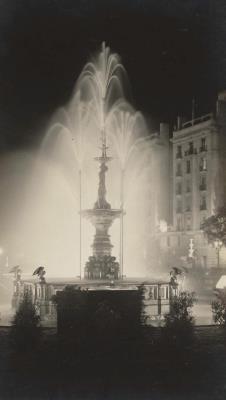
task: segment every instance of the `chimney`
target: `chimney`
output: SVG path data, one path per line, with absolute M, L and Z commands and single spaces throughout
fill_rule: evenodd
M 182 117 L 181 116 L 177 116 L 177 130 L 180 130 L 182 127 Z
M 223 121 L 225 121 L 226 119 L 226 90 L 221 92 L 218 95 L 218 97 L 216 105 L 216 114 L 217 118 Z

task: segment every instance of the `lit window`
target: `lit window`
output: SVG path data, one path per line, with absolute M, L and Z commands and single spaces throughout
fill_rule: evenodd
M 200 160 L 200 171 L 206 171 L 207 169 L 207 161 L 205 157 L 202 157 Z

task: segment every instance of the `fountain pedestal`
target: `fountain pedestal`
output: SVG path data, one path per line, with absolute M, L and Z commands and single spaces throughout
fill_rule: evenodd
M 100 163 L 98 197 L 93 209 L 83 210 L 82 215 L 88 219 L 96 229 L 92 246 L 93 254 L 89 259 L 85 267 L 85 278 L 90 279 L 119 279 L 119 264 L 116 260 L 116 258 L 111 256 L 112 245 L 110 240 L 109 229 L 115 219 L 121 216 L 122 210 L 118 209 L 111 209 L 111 205 L 106 200 L 106 196 L 105 175 L 108 169 L 106 163 L 112 159 L 106 155 L 106 147 L 103 143 L 102 148 L 102 156 L 94 159 Z

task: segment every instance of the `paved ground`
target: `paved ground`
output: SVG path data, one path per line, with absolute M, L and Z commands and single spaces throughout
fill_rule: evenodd
M 195 304 L 193 308 L 193 314 L 195 318 L 195 321 L 196 325 L 212 325 L 213 323 L 212 310 L 211 306 L 212 298 L 202 297 L 198 297 L 198 301 Z
M 145 346 L 145 352 L 136 342 L 124 352 L 114 353 L 109 345 L 109 352 L 106 357 L 101 357 L 98 349 L 88 357 L 83 355 L 79 357 L 77 352 L 61 353 L 58 345 L 55 349 L 55 335 L 49 334 L 50 330 L 46 331 L 46 345 L 37 353 L 31 352 L 25 356 L 21 353 L 15 356 L 9 346 L 9 328 L 0 328 L 0 400 L 7 400 L 136 400 L 226 400 L 226 355 L 225 332 L 217 326 L 195 327 L 195 342 L 188 346 L 184 346 L 184 338 L 182 338 L 181 345 L 174 350 L 158 343 L 158 330 L 156 343 Z M 153 337 L 151 330 L 149 338 Z

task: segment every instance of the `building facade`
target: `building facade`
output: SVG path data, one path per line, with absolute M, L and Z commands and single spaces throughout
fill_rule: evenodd
M 207 270 L 213 267 L 226 268 L 226 250 L 221 247 L 219 256 L 219 249 L 209 245 L 201 230 L 201 226 L 205 219 L 212 215 L 214 211 L 225 204 L 226 192 L 226 93 L 221 93 L 218 97 L 217 105 L 215 114 L 208 114 L 184 123 L 178 117 L 177 126 L 173 132 L 171 140 L 172 147 L 169 149 L 171 161 L 168 174 L 169 186 L 168 198 L 170 211 L 164 226 L 159 219 L 154 238 L 155 250 L 159 255 L 158 266 L 164 270 L 173 266 L 199 267 Z M 164 153 L 161 157 L 164 164 Z

